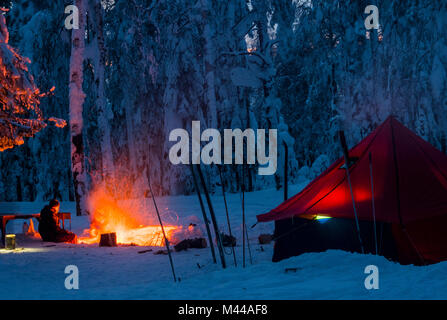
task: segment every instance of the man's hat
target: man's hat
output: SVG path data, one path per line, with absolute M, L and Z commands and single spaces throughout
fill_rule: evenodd
M 49 206 L 52 207 L 56 207 L 60 205 L 59 201 L 57 199 L 53 199 L 49 202 Z

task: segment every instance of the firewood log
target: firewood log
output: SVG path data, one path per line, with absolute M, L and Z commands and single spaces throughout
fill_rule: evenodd
M 102 247 L 104 246 L 109 247 L 115 247 L 117 246 L 116 237 L 116 233 L 108 233 L 106 234 L 101 234 L 100 242 L 99 246 Z

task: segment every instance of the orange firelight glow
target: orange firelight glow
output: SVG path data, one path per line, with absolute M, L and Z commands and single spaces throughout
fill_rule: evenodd
M 165 246 L 162 230 L 160 226 L 156 225 L 148 225 L 144 223 L 144 219 L 138 213 L 125 209 L 103 191 L 99 190 L 92 193 L 89 197 L 88 204 L 90 209 L 91 219 L 90 228 L 85 230 L 82 235 L 78 238 L 78 242 L 84 244 L 92 244 L 99 243 L 101 234 L 115 232 L 117 237 L 117 243 L 121 244 L 145 246 Z M 169 225 L 164 225 L 166 236 L 170 241 L 174 233 L 180 227 Z

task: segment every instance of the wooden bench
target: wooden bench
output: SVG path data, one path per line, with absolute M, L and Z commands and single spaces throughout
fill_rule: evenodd
M 4 246 L 5 244 L 6 232 L 6 226 L 8 222 L 12 220 L 23 219 L 30 219 L 35 218 L 40 221 L 40 213 L 38 214 L 24 214 L 4 213 L 0 213 L 0 227 L 2 235 L 1 236 L 2 242 Z M 63 229 L 65 229 L 65 220 L 69 220 L 70 224 L 70 231 L 71 229 L 71 213 L 67 212 L 59 212 L 58 216 L 61 223 Z

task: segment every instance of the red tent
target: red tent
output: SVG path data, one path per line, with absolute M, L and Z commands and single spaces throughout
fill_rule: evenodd
M 385 122 L 357 145 L 349 151 L 349 157 L 356 160 L 349 169 L 357 212 L 359 221 L 373 221 L 369 153 L 372 157 L 374 196 L 376 221 L 391 225 L 399 261 L 403 263 L 432 263 L 447 259 L 447 156 L 416 135 L 393 117 L 389 117 Z M 317 216 L 325 216 L 333 218 L 354 219 L 354 212 L 343 157 L 333 164 L 299 193 L 268 213 L 257 216 L 259 222 L 263 222 L 297 217 L 311 219 Z

